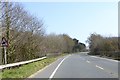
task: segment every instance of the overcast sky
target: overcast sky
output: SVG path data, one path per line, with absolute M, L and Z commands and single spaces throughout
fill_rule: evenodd
M 85 43 L 85 42 L 90 34 L 91 33 L 95 32 L 104 36 L 117 36 L 118 34 L 118 3 L 116 2 L 43 2 L 24 2 L 22 3 L 25 9 L 35 16 L 41 19 L 42 18 L 43 18 L 46 28 L 46 32 L 47 34 L 52 33 L 61 34 L 65 33 L 69 35 L 70 37 L 79 39 L 79 41 Z

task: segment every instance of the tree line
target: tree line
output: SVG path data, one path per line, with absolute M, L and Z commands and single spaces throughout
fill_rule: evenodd
M 0 16 L 0 35 L 1 33 L 0 38 L 4 37 L 7 39 L 9 46 L 8 44 L 7 51 L 7 63 L 11 63 L 28 60 L 38 58 L 44 56 L 46 56 L 49 52 L 49 54 L 53 54 L 68 53 L 80 51 L 84 49 L 86 47 L 84 43 L 79 43 L 77 39 L 72 39 L 69 35 L 65 34 L 46 34 L 45 32 L 45 28 L 44 23 L 42 19 L 39 19 L 33 15 L 32 15 L 27 11 L 24 8 L 20 3 L 8 2 L 0 2 L 0 11 L 2 11 L 2 13 Z M 2 57 L 2 64 L 4 64 L 4 50 L 5 49 L 1 48 L 1 52 L 0 54 Z M 77 43 L 76 41 L 77 40 Z
M 99 34 L 94 33 L 89 36 L 87 41 L 89 44 L 90 53 L 88 54 L 98 55 L 103 56 L 112 57 L 116 59 L 120 59 L 119 56 L 120 58 L 120 44 L 119 37 L 104 37 Z

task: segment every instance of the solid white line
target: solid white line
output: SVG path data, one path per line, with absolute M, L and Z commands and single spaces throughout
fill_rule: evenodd
M 45 70 L 45 69 L 49 67 L 53 64 L 56 62 L 54 62 L 48 65 L 42 69 L 41 69 L 35 73 L 29 76 L 28 78 L 34 78 L 34 76 Z M 59 60 L 58 58 L 57 62 Z
M 52 79 L 58 69 L 65 59 L 69 57 L 70 55 L 66 57 L 58 64 L 58 65 L 49 78 L 49 80 L 51 80 L 51 77 Z
M 99 66 L 97 64 L 96 67 L 101 69 L 103 70 L 105 69 Z
M 90 61 L 85 61 L 88 63 L 90 63 Z

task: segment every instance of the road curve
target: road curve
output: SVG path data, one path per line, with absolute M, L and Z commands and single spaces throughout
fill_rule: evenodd
M 103 80 L 104 77 L 105 80 L 109 79 L 107 80 L 119 80 L 117 79 L 118 77 L 118 62 L 116 61 L 108 60 L 97 57 L 92 56 L 85 54 L 87 53 L 81 52 L 80 53 L 72 54 L 65 56 L 59 59 L 48 66 L 42 70 L 39 71 L 31 76 L 31 78 L 48 78 L 52 79 L 53 78 L 64 78 L 68 79 L 66 78 L 82 79 L 82 80 L 86 78 L 87 79 L 92 79 L 90 80 L 101 78 L 101 80 Z

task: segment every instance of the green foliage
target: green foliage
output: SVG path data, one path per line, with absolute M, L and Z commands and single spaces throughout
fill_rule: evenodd
M 66 46 L 65 44 L 66 48 L 67 49 L 63 52 L 71 53 L 73 48 L 75 44 L 73 40 L 72 41 L 72 37 L 71 39 L 67 34 L 63 34 L 63 37 L 65 41 Z
M 60 56 L 52 57 L 39 61 L 28 64 L 18 67 L 9 69 L 5 69 L 2 73 L 0 73 L 2 76 L 0 78 L 26 78 L 33 74 L 34 73 L 48 65 L 59 58 L 60 57 L 65 55 L 58 55 Z
M 6 37 L 9 43 L 9 47 L 7 49 L 7 63 L 12 63 L 29 60 L 37 58 L 44 56 L 48 54 L 55 54 L 53 55 L 64 53 L 69 53 L 73 52 L 73 47 L 75 52 L 78 48 L 78 51 L 80 51 L 85 48 L 85 45 L 82 43 L 74 42 L 74 41 L 69 35 L 65 34 L 57 35 L 55 34 L 45 35 L 44 24 L 42 20 L 40 20 L 34 16 L 28 13 L 20 4 L 11 2 L 5 2 L 7 3 L 1 2 L 0 4 L 2 8 L 1 8 L 3 12 L 2 13 L 1 22 L 2 20 L 2 26 L 0 26 L 0 31 L 3 30 L 1 27 L 4 28 L 3 35 L 1 36 L 0 34 L 0 38 L 1 37 L 3 36 Z M 3 59 L 3 63 L 4 61 L 4 53 L 2 53 Z
M 108 57 L 113 56 L 117 53 L 115 52 L 119 52 L 118 45 L 118 37 L 102 37 L 101 35 L 94 33 L 92 34 L 91 34 L 87 41 L 89 44 L 89 48 L 91 52 L 89 53 L 91 54 L 105 56 L 110 56 Z
M 1 2 L 0 4 L 2 7 L 2 9 L 3 13 L 1 19 L 2 23 L 2 27 L 1 25 L 0 27 L 5 28 L 5 29 L 2 36 L 6 37 L 8 42 L 9 42 L 9 47 L 7 49 L 7 63 L 19 62 L 20 61 L 28 60 L 40 57 L 43 55 L 37 53 L 40 52 L 40 49 L 39 49 L 41 45 L 40 43 L 43 39 L 44 33 L 43 23 L 42 20 L 38 20 L 37 18 L 32 15 L 31 15 L 25 10 L 24 9 L 24 8 L 17 3 L 7 2 Z M 1 54 L 4 56 L 4 53 Z M 4 63 L 4 58 L 3 61 Z
M 73 52 L 84 51 L 86 49 L 86 45 L 84 43 L 78 42 L 80 41 L 74 38 L 73 40 L 74 42 Z
M 50 59 L 46 59 L 36 62 L 25 65 L 22 66 L 17 68 L 12 69 L 8 69 L 4 70 L 4 72 L 2 74 L 2 78 L 25 78 L 29 76 L 34 73 L 43 68 L 47 65 L 54 61 L 56 59 L 54 58 L 48 58 Z

